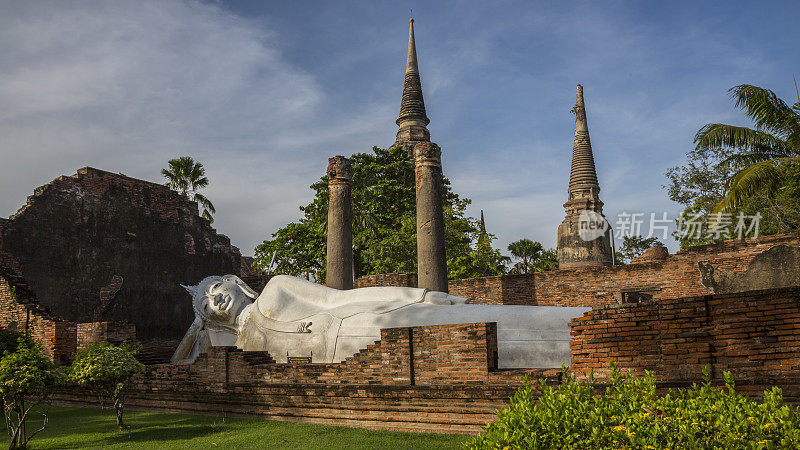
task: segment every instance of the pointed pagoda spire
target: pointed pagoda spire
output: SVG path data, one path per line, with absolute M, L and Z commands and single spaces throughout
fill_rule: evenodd
M 480 227 L 480 231 L 482 234 L 486 234 L 486 230 L 484 216 L 484 212 L 485 211 L 481 210 Z
M 572 194 L 579 190 L 592 189 L 595 193 L 600 190 L 596 172 L 595 164 L 589 134 L 582 85 L 578 84 L 576 95 L 576 104 L 574 108 L 575 118 L 575 132 L 571 170 L 570 174 L 569 191 Z
M 426 114 L 418 65 L 414 33 L 413 18 L 411 18 L 409 28 L 409 39 L 404 86 L 399 116 L 396 122 L 399 127 L 396 139 L 396 144 L 411 141 L 430 141 L 430 133 L 426 127 L 430 122 Z
M 573 110 L 575 114 L 575 133 L 567 201 L 564 205 L 567 215 L 558 229 L 558 241 L 557 256 L 560 268 L 603 266 L 613 265 L 613 254 L 611 246 L 611 230 L 607 220 L 603 215 L 603 203 L 599 197 L 600 188 L 598 183 L 593 153 L 589 136 L 582 86 L 577 84 L 576 104 Z

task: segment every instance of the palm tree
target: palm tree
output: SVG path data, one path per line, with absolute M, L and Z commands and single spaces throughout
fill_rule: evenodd
M 177 191 L 195 201 L 202 206 L 204 210 L 201 216 L 213 223 L 212 214 L 216 212 L 212 202 L 207 198 L 198 192 L 198 189 L 208 186 L 209 182 L 202 164 L 194 161 L 192 157 L 185 156 L 175 159 L 168 160 L 169 168 L 160 170 L 162 174 L 167 180 L 165 185 Z
M 545 250 L 541 243 L 525 238 L 508 244 L 508 249 L 512 256 L 521 260 L 513 266 L 512 272 L 521 273 L 525 273 L 540 272 L 553 269 L 557 267 L 557 262 L 554 251 L 550 250 Z
M 740 207 L 753 193 L 773 191 L 781 185 L 781 170 L 787 164 L 800 161 L 800 98 L 799 93 L 797 103 L 790 107 L 770 90 L 747 84 L 733 87 L 729 91 L 735 102 L 735 107 L 742 109 L 747 116 L 755 122 L 755 129 L 716 123 L 707 124 L 698 131 L 694 140 L 698 151 L 728 148 L 736 152 L 724 161 L 737 171 L 731 179 L 726 189 L 726 195 L 714 208 L 714 212 L 728 212 Z

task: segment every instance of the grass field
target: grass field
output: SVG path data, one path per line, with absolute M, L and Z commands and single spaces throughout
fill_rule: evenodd
M 29 449 L 72 449 L 95 448 L 146 449 L 177 449 L 256 448 L 263 449 L 282 448 L 305 449 L 458 449 L 469 436 L 458 435 L 424 434 L 368 430 L 318 425 L 301 424 L 253 419 L 226 419 L 204 416 L 126 411 L 125 416 L 126 424 L 132 427 L 130 438 L 127 431 L 118 431 L 113 410 L 106 410 L 82 408 L 52 408 L 49 414 L 50 426 L 31 440 Z M 7 433 L 2 446 L 8 446 Z M 32 422 L 28 429 L 35 429 Z

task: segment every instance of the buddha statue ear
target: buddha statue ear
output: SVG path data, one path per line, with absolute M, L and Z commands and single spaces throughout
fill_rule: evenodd
M 190 295 L 193 299 L 197 291 L 197 286 L 188 286 L 181 284 L 179 285 L 184 288 Z

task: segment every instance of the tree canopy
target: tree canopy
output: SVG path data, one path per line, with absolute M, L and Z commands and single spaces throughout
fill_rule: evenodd
M 800 230 L 800 115 L 800 101 L 790 107 L 771 91 L 753 85 L 740 85 L 729 90 L 736 105 L 755 123 L 755 128 L 741 127 L 717 123 L 706 124 L 697 133 L 694 140 L 695 148 L 687 153 L 688 163 L 667 170 L 669 198 L 684 206 L 683 217 L 696 218 L 707 228 L 722 216 L 734 217 L 760 215 L 759 234 L 791 233 Z M 683 247 L 731 237 L 734 235 L 689 235 L 678 233 L 676 237 Z
M 124 429 L 123 416 L 125 395 L 130 378 L 134 375 L 143 371 L 144 367 L 135 357 L 139 349 L 125 343 L 118 345 L 114 345 L 104 342 L 99 342 L 78 351 L 73 362 L 69 368 L 69 379 L 77 384 L 88 387 L 98 395 L 102 406 L 104 399 L 111 399 L 115 408 L 118 427 Z
M 354 262 L 355 276 L 379 273 L 412 273 L 417 271 L 416 258 L 415 176 L 413 161 L 401 146 L 388 149 L 374 148 L 371 153 L 357 153 L 349 157 L 353 170 L 352 198 Z M 304 275 L 324 282 L 325 270 L 328 194 L 328 179 L 326 174 L 310 187 L 315 193 L 312 203 L 300 207 L 303 217 L 279 229 L 255 249 L 255 266 L 266 271 L 274 259 L 273 272 L 298 276 Z M 481 231 L 478 220 L 466 216 L 466 207 L 472 202 L 453 193 L 448 178 L 442 177 L 442 186 L 448 271 L 449 278 L 462 278 L 501 274 L 504 269 L 502 255 L 490 245 L 495 236 Z
M 551 270 L 558 267 L 557 255 L 555 249 L 545 249 L 543 245 L 539 242 L 524 238 L 508 244 L 508 249 L 513 258 L 520 260 L 515 263 L 512 269 L 512 273 L 517 273 L 521 274 Z
M 657 237 L 651 237 L 645 238 L 638 235 L 624 235 L 623 239 L 617 254 L 624 263 L 629 263 L 631 260 L 640 256 L 648 249 L 656 245 L 663 245 Z
M 29 337 L 20 337 L 15 346 L 14 350 L 7 350 L 0 360 L 0 395 L 2 399 L 5 421 L 10 439 L 9 448 L 25 448 L 29 440 L 37 434 L 47 428 L 48 421 L 46 409 L 41 408 L 54 387 L 63 383 L 65 378 L 52 361 L 44 355 L 40 344 L 33 342 Z M 31 433 L 27 432 L 25 423 L 31 423 L 30 414 L 35 411 L 42 416 L 42 426 Z

